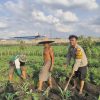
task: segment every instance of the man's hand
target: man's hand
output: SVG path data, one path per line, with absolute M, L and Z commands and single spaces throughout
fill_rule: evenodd
M 65 70 L 67 67 L 67 65 L 65 63 L 64 66 Z

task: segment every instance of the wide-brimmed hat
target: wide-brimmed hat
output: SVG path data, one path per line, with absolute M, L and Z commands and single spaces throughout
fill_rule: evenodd
M 40 44 L 51 43 L 55 42 L 56 41 L 52 41 L 47 38 L 45 38 L 44 41 L 39 42 L 38 44 Z
M 20 55 L 19 57 L 19 61 L 22 62 L 26 62 L 27 60 L 26 59 L 26 55 Z

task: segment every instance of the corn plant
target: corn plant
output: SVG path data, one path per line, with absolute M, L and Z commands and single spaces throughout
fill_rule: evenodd
M 7 100 L 13 100 L 15 95 L 17 94 L 7 93 L 5 97 L 6 97 Z
M 42 96 L 46 96 L 47 98 L 49 95 L 50 87 L 48 87 L 44 92 L 42 95 Z
M 27 95 L 32 97 L 33 99 L 34 100 L 39 100 L 39 94 L 38 93 L 34 93 L 31 91 L 29 91 L 25 93 L 27 94 Z
M 62 99 L 63 100 L 67 100 L 71 95 L 71 93 L 68 89 L 66 92 L 64 91 L 63 90 L 59 85 L 58 87 L 60 91 L 60 95 Z

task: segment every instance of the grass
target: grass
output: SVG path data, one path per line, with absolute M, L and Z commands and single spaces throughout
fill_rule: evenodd
M 22 52 L 22 49 L 21 51 L 20 46 L 0 46 L 0 61 L 1 59 L 0 66 L 0 75 L 1 76 L 0 79 L 0 81 L 5 80 L 7 80 L 7 77 L 3 78 L 3 77 L 3 73 L 5 77 L 6 76 L 8 75 L 9 64 L 8 63 L 10 58 L 14 55 L 18 53 Z M 27 70 L 29 74 L 32 73 L 33 69 L 34 71 L 34 66 L 38 68 L 38 70 L 41 66 L 42 68 L 43 58 L 42 60 L 43 55 L 42 57 L 43 47 L 41 46 L 26 46 L 24 50 L 23 51 L 26 54 L 27 54 L 27 59 L 28 61 L 26 65 L 28 69 L 29 70 Z M 63 68 L 64 63 L 66 63 L 66 56 L 65 58 L 67 51 L 67 46 L 53 46 L 54 51 L 55 55 L 55 67 L 53 68 L 58 69 L 62 69 L 60 68 L 64 69 Z M 94 74 L 96 78 L 97 77 L 98 79 L 99 75 L 98 76 L 99 71 L 98 70 L 100 69 L 99 66 L 100 65 L 99 62 L 98 57 L 95 58 L 93 57 L 89 58 L 88 57 L 90 67 L 89 68 L 89 73 L 91 70 Z M 97 52 L 94 52 L 95 55 L 100 55 L 99 51 L 100 49 L 99 45 L 98 47 L 97 45 L 93 50 Z M 67 68 L 68 72 L 70 72 L 68 71 L 72 68 L 70 67 Z
M 38 81 L 38 75 L 39 71 L 43 64 L 43 56 L 42 51 L 43 53 L 43 47 L 41 46 L 25 46 L 25 48 L 23 49 L 19 46 L 0 46 L 0 87 L 1 85 L 1 84 L 6 83 L 8 80 L 9 64 L 8 65 L 9 61 L 9 60 L 13 55 L 18 54 L 22 52 L 26 54 L 27 56 L 27 61 L 26 65 L 27 69 L 27 72 L 31 77 L 34 73 L 34 80 L 31 79 L 31 83 L 33 82 L 35 86 L 37 85 L 36 81 Z M 71 70 L 71 66 L 67 67 L 65 70 L 64 65 L 66 62 L 66 55 L 68 46 L 53 46 L 54 51 L 55 55 L 55 63 L 53 73 L 52 75 L 56 77 L 57 78 L 59 78 L 59 81 L 62 82 L 65 80 L 65 76 L 67 75 L 68 76 Z M 92 72 L 93 72 L 95 80 L 97 85 L 100 85 L 100 77 L 99 73 L 100 69 L 100 64 L 98 59 L 100 58 L 100 47 L 98 44 L 97 47 L 96 45 L 94 49 L 93 47 L 93 52 L 91 56 L 92 57 L 88 57 L 89 63 L 89 67 L 87 79 L 86 81 L 89 81 L 89 73 Z M 18 76 L 14 73 L 14 81 L 18 83 L 20 81 Z M 27 90 L 27 87 L 24 87 L 25 91 Z M 7 94 L 7 95 L 10 99 L 9 95 L 10 95 L 12 94 Z M 28 93 L 31 95 L 34 95 L 30 93 Z M 36 95 L 38 94 L 33 94 Z

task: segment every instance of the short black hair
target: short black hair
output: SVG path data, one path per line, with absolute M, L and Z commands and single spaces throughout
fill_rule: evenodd
M 73 38 L 76 38 L 74 39 L 78 40 L 78 36 L 74 35 L 70 35 L 69 38 L 69 40 Z

